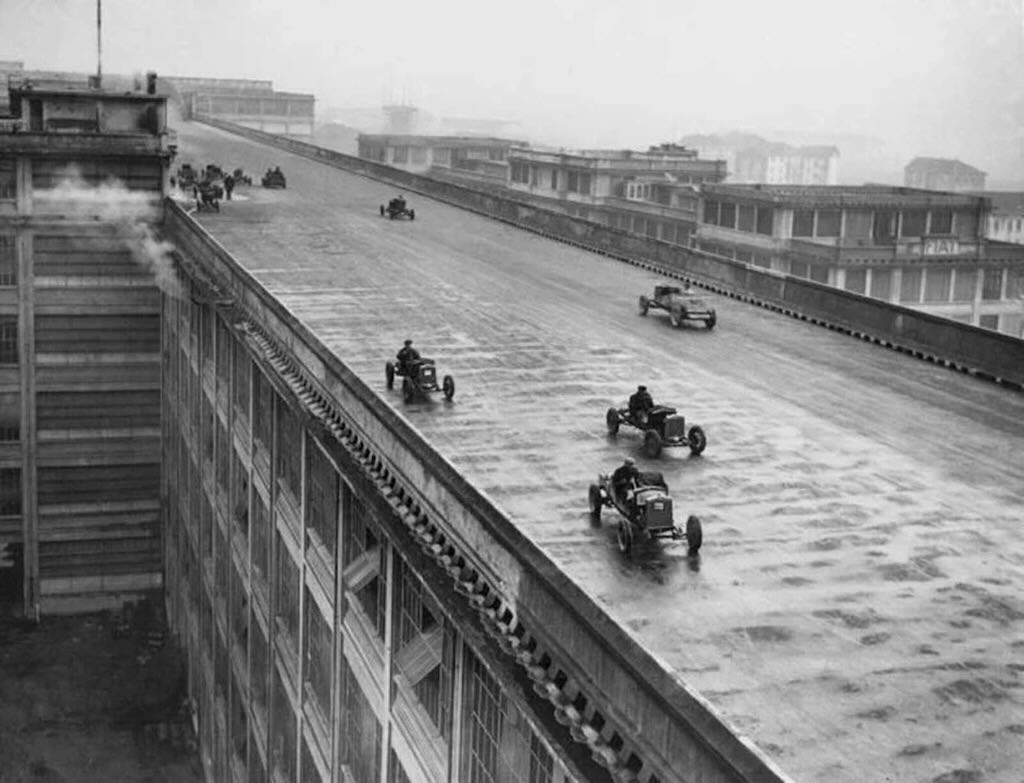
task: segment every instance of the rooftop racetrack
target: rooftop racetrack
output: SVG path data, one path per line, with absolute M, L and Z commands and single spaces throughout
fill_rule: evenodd
M 500 507 L 606 610 L 796 779 L 857 783 L 882 780 L 1019 782 L 1024 754 L 1024 394 L 726 297 L 714 297 L 719 326 L 672 329 L 662 312 L 639 318 L 635 300 L 654 286 L 654 274 L 408 193 L 416 221 L 381 219 L 378 206 L 396 193 L 390 187 L 202 126 L 182 124 L 179 161 L 241 166 L 255 175 L 280 164 L 288 177 L 288 190 L 238 187 L 235 200 L 196 217 L 246 268 Z M 629 455 L 666 475 L 681 519 L 696 512 L 705 526 L 700 561 L 687 561 L 684 543 L 660 542 L 624 557 L 616 550 L 612 512 L 601 527 L 591 525 L 586 508 L 588 484 Z M 604 411 L 625 398 L 639 382 L 705 429 L 710 443 L 700 459 L 673 448 L 655 463 L 643 457 L 636 432 L 605 435 Z M 385 390 L 383 369 L 407 336 L 457 382 L 455 400 L 403 405 L 400 391 Z

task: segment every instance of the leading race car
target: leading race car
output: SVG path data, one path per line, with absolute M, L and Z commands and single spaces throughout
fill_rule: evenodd
M 687 432 L 685 416 L 677 413 L 677 408 L 661 405 L 657 405 L 645 414 L 631 411 L 627 405 L 620 407 L 610 407 L 606 413 L 606 424 L 609 435 L 616 436 L 621 425 L 633 427 L 642 431 L 644 435 L 644 453 L 651 458 L 657 458 L 665 447 L 688 447 L 694 456 L 700 455 L 706 447 L 707 441 L 704 430 L 698 425 L 691 426 Z
M 595 523 L 599 523 L 603 507 L 615 508 L 620 516 L 617 533 L 617 545 L 622 553 L 630 552 L 636 539 L 671 538 L 677 540 L 686 539 L 689 557 L 697 556 L 702 544 L 702 524 L 696 515 L 689 515 L 683 528 L 674 524 L 673 517 L 673 503 L 662 474 L 658 472 L 638 472 L 636 479 L 625 486 L 615 486 L 612 474 L 599 474 L 597 482 L 589 486 L 588 503 L 591 516 Z
M 271 189 L 286 189 L 287 185 L 285 176 L 279 166 L 272 169 L 268 169 L 266 173 L 261 179 L 261 183 L 264 188 Z
M 668 310 L 670 323 L 674 327 L 680 327 L 685 320 L 702 320 L 708 329 L 714 328 L 717 318 L 715 309 L 691 287 L 684 289 L 671 285 L 656 285 L 652 299 L 644 295 L 639 296 L 638 311 L 641 316 L 647 316 L 649 308 Z
M 427 397 L 431 392 L 442 391 L 446 400 L 451 400 L 455 392 L 455 384 L 451 375 L 443 375 L 442 384 L 438 385 L 435 363 L 433 359 L 425 358 L 419 358 L 404 366 L 403 363 L 388 361 L 385 367 L 386 385 L 389 390 L 393 388 L 395 377 L 402 377 L 402 386 L 403 398 L 406 403 L 410 403 L 419 398 Z

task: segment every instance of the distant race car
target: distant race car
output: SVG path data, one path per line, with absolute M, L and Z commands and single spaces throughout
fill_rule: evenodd
M 196 184 L 199 178 L 198 172 L 188 163 L 184 163 L 179 168 L 177 174 L 177 180 L 180 187 L 184 190 L 190 188 Z
M 616 435 L 622 425 L 636 428 L 644 432 L 644 453 L 651 458 L 658 457 L 664 447 L 688 447 L 694 456 L 700 455 L 706 447 L 707 441 L 704 430 L 698 425 L 691 426 L 687 432 L 685 416 L 677 414 L 677 408 L 661 405 L 655 406 L 644 416 L 630 412 L 628 405 L 609 408 L 606 413 L 606 424 L 609 435 Z
M 264 188 L 273 189 L 286 189 L 286 180 L 285 176 L 278 167 L 272 170 L 268 169 L 266 173 L 262 178 L 261 183 Z
M 693 514 L 688 517 L 684 528 L 675 525 L 673 518 L 673 503 L 662 474 L 658 472 L 639 472 L 635 481 L 626 486 L 614 486 L 613 474 L 599 474 L 598 481 L 589 487 L 588 504 L 592 519 L 596 523 L 600 522 L 602 508 L 607 506 L 616 509 L 620 516 L 617 534 L 617 545 L 621 552 L 628 554 L 637 538 L 655 539 L 659 538 L 686 539 L 689 557 L 697 555 L 702 545 L 702 526 L 699 518 Z
M 704 298 L 699 296 L 692 288 L 683 289 L 679 286 L 667 285 L 656 285 L 652 299 L 643 294 L 639 298 L 638 308 L 640 316 L 646 316 L 650 308 L 668 310 L 670 322 L 673 327 L 680 327 L 685 320 L 702 320 L 708 329 L 714 328 L 717 320 L 716 311 Z
M 408 208 L 405 199 L 401 197 L 397 197 L 390 200 L 387 205 L 380 205 L 380 215 L 388 217 L 393 220 L 400 217 L 407 217 L 411 220 L 415 220 L 415 210 Z
M 415 360 L 405 367 L 400 363 L 389 361 L 385 365 L 386 387 L 392 390 L 395 377 L 402 377 L 403 400 L 409 404 L 418 398 L 427 397 L 431 392 L 442 391 L 446 400 L 451 400 L 455 392 L 455 384 L 451 375 L 445 375 L 438 386 L 435 363 L 433 359 L 423 358 Z

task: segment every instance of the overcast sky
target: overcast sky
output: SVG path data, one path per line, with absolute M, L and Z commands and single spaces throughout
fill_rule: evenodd
M 587 146 L 640 146 L 690 133 L 730 129 L 860 133 L 880 136 L 902 152 L 1024 161 L 1020 130 L 1024 122 L 1023 0 L 526 0 L 503 4 L 471 0 L 384 0 L 375 3 L 334 0 L 103 0 L 104 72 L 131 73 L 153 69 L 162 74 L 272 79 L 277 89 L 316 93 L 319 106 L 369 107 L 405 98 L 435 115 L 515 119 L 540 140 Z M 27 68 L 93 71 L 96 60 L 95 0 L 0 0 L 0 59 L 23 60 Z

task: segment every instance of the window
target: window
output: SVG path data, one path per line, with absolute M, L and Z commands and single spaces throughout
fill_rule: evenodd
M 22 506 L 21 499 L 22 493 L 20 468 L 0 468 L 0 516 L 20 516 L 22 512 Z
M 809 237 L 813 236 L 814 219 L 814 210 L 794 210 L 793 217 L 792 237 Z
M 729 202 L 722 202 L 720 206 L 719 221 L 719 225 L 728 228 L 735 228 L 736 222 L 736 204 Z
M 891 211 L 877 211 L 874 213 L 873 236 L 876 242 L 881 243 L 890 243 L 896 235 L 896 228 L 898 213 Z
M 572 171 L 567 172 L 567 190 L 574 192 L 577 192 L 579 181 L 579 176 L 578 172 Z
M 329 554 L 329 562 L 333 564 L 336 549 L 337 531 L 338 501 L 340 478 L 319 446 L 312 439 L 307 437 L 307 496 L 306 500 L 307 534 L 311 540 L 325 547 Z
M 268 577 L 270 550 L 270 519 L 267 505 L 258 491 L 253 493 L 252 562 L 254 574 L 265 582 Z
M 552 169 L 551 171 L 550 186 L 552 190 L 558 190 L 558 169 Z
M 927 212 L 922 210 L 910 210 L 902 212 L 902 218 L 900 230 L 900 236 L 907 238 L 915 238 L 923 236 L 926 232 L 926 224 Z
M 769 207 L 757 207 L 757 217 L 756 232 L 763 235 L 771 236 L 773 233 L 774 213 L 774 209 Z
M 932 210 L 930 213 L 930 225 L 928 231 L 929 234 L 948 234 L 952 233 L 952 211 L 947 209 L 945 210 Z
M 346 485 L 344 493 L 345 512 L 343 518 L 345 528 L 345 543 L 343 550 L 345 560 L 347 588 L 353 591 L 364 611 L 371 620 L 380 638 L 384 638 L 386 615 L 386 546 L 381 531 L 360 499 Z
M 330 624 L 323 615 L 307 589 L 304 608 L 306 613 L 304 654 L 305 660 L 304 674 L 306 683 L 313 695 L 313 701 L 318 708 L 325 722 L 330 720 L 331 712 L 332 680 L 332 647 L 333 637 Z
M 414 164 L 425 164 L 427 156 L 427 149 L 423 147 L 413 147 L 411 150 L 411 162 Z
M 0 442 L 17 442 L 20 438 L 20 395 L 16 392 L 2 392 L 0 396 Z
M 976 269 L 968 269 L 962 268 L 955 271 L 954 282 L 953 301 L 960 302 L 968 302 L 974 300 L 977 277 Z
M 817 221 L 815 235 L 818 237 L 829 237 L 827 238 L 839 237 L 841 232 L 841 210 L 819 210 L 817 213 Z
M 924 302 L 948 302 L 950 298 L 950 292 L 952 273 L 950 269 L 931 268 L 926 271 L 925 279 Z
M 998 331 L 999 327 L 999 315 L 981 315 L 979 322 L 980 327 L 991 330 Z
M 922 271 L 918 269 L 902 269 L 902 275 L 900 293 L 900 302 L 907 303 L 916 303 L 920 301 L 922 276 Z
M 408 162 L 409 150 L 408 146 L 397 146 L 393 148 L 393 163 L 398 164 L 404 164 Z
M 890 300 L 892 285 L 892 274 L 891 270 L 877 268 L 872 270 L 870 288 L 870 296 L 874 298 L 886 301 Z
M 755 206 L 742 204 L 738 208 L 738 229 L 744 231 L 753 232 L 755 228 L 756 212 Z
M 810 279 L 815 282 L 825 284 L 829 284 L 829 270 L 827 266 L 819 265 L 811 265 L 810 270 Z
M 0 286 L 13 286 L 17 284 L 17 263 L 15 237 L 11 235 L 0 235 Z
M 718 221 L 719 205 L 717 201 L 710 200 L 706 200 L 704 204 L 704 218 L 703 222 L 712 225 L 717 225 Z
M 804 278 L 808 277 L 809 270 L 808 263 L 794 260 L 790 262 L 790 275 L 795 277 Z
M 583 173 L 579 175 L 578 193 L 585 195 L 590 195 L 591 189 L 591 175 L 587 173 Z
M 299 635 L 300 605 L 300 573 L 280 535 L 278 535 L 277 543 L 276 616 L 279 621 L 278 628 L 286 632 L 284 636 L 288 648 L 297 654 Z
M 859 294 L 864 294 L 866 285 L 866 269 L 847 269 L 845 279 L 845 290 Z
M 289 492 L 296 508 L 300 497 L 300 484 L 302 436 L 302 429 L 296 414 L 280 397 L 276 397 L 277 409 L 277 441 L 275 465 L 275 474 L 280 486 Z
M 358 783 L 375 783 L 380 777 L 381 748 L 383 744 L 382 727 L 375 714 L 371 705 L 364 695 L 350 668 L 346 667 L 343 688 L 343 711 L 344 721 L 342 729 L 341 760 L 348 769 L 349 774 L 346 779 L 350 778 Z
M 1003 275 L 1003 269 L 985 269 L 984 274 L 982 292 L 982 299 L 992 301 L 1002 299 Z
M 0 200 L 14 200 L 16 197 L 16 161 L 12 158 L 4 158 L 0 157 Z
M 18 340 L 17 319 L 13 317 L 0 317 L 0 365 L 8 364 L 13 365 L 18 364 L 19 359 Z
M 294 709 L 289 699 L 279 672 L 275 668 L 273 678 L 274 682 L 273 697 L 273 730 L 270 740 L 271 763 L 275 779 L 279 776 L 281 780 L 292 781 L 297 777 L 296 761 L 297 741 L 297 729 Z

